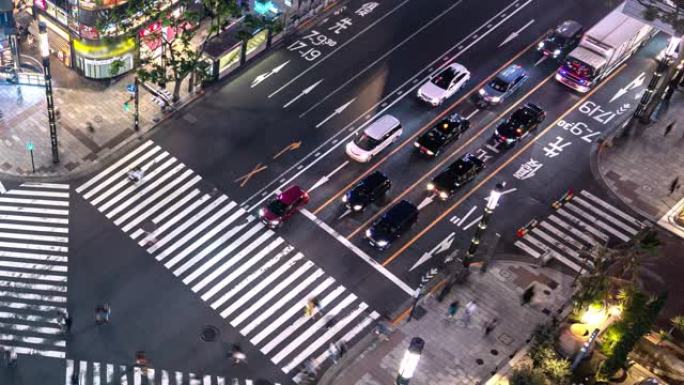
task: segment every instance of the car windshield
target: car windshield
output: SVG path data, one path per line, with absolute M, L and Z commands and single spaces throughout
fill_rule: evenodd
M 363 150 L 369 151 L 376 147 L 379 143 L 379 141 L 365 134 L 363 134 L 357 138 L 355 142 L 358 147 Z
M 281 201 L 277 199 L 268 204 L 268 210 L 277 216 L 282 216 L 286 213 L 287 207 L 287 205 Z
M 566 67 L 576 75 L 582 78 L 592 78 L 594 74 L 594 70 L 593 67 L 577 59 L 569 58 L 566 62 Z
M 494 78 L 490 84 L 490 86 L 495 90 L 501 92 L 505 92 L 508 88 L 508 83 L 498 78 Z
M 439 75 L 432 79 L 432 83 L 440 88 L 444 89 L 448 89 L 449 86 L 454 77 L 455 77 L 456 73 L 453 68 L 449 67 L 440 73 Z
M 557 31 L 556 31 L 550 35 L 546 40 L 549 42 L 557 44 L 559 46 L 563 46 L 567 43 L 568 37 L 562 35 Z

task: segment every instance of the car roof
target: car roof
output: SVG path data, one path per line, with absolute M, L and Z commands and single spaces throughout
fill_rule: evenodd
M 362 179 L 361 183 L 365 184 L 376 185 L 383 183 L 390 178 L 388 178 L 388 177 L 381 172 L 377 170 Z
M 519 76 L 525 73 L 524 69 L 519 65 L 515 64 L 511 64 L 503 70 L 496 75 L 496 78 L 500 79 L 508 83 L 512 81 Z
M 583 29 L 583 26 L 579 23 L 573 20 L 566 20 L 554 29 L 554 33 L 564 37 L 572 37 L 578 32 Z
M 374 139 L 379 140 L 386 134 L 388 130 L 396 126 L 400 125 L 399 120 L 390 114 L 384 115 L 374 122 L 364 130 L 365 134 Z
M 404 218 L 417 212 L 417 207 L 411 203 L 405 200 L 402 200 L 396 204 L 389 209 L 383 216 L 385 220 L 396 220 L 399 218 Z
M 295 201 L 304 194 L 304 190 L 302 190 L 298 185 L 294 185 L 289 187 L 283 191 L 278 195 L 278 200 L 279 200 L 287 204 L 293 203 Z
M 452 63 L 446 68 L 451 68 L 456 72 L 454 73 L 459 73 L 468 72 L 468 70 L 466 68 L 466 67 L 459 63 Z

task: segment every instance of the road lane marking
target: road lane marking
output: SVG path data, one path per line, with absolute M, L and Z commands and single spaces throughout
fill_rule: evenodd
M 421 174 L 421 177 L 404 190 L 390 202 L 388 206 L 393 205 L 414 189 L 427 178 L 432 174 L 442 168 L 453 159 L 465 148 L 487 131 L 493 124 L 498 123 L 500 119 L 509 114 L 512 110 L 523 102 L 551 79 L 554 77 L 555 73 L 548 76 L 524 95 L 518 99 L 505 110 L 496 117 L 486 124 L 473 136 L 450 153 L 425 173 Z M 383 212 L 377 212 L 346 237 L 350 239 L 364 228 L 372 221 L 376 219 Z M 446 115 L 448 110 L 441 114 Z M 436 118 L 433 122 L 437 120 Z
M 303 208 L 300 212 L 333 237 L 371 266 L 381 274 L 394 283 L 411 297 L 415 296 L 415 290 L 410 287 L 387 269 L 385 268 L 355 245 L 309 211 Z
M 293 78 L 275 91 L 268 95 L 268 99 L 274 96 L 286 88 L 294 82 L 322 63 L 327 59 L 333 55 L 342 48 L 346 46 L 352 42 L 358 37 L 370 29 L 410 1 L 411 0 L 404 0 L 404 1 L 379 18 L 379 19 L 372 23 L 361 31 L 356 34 L 352 38 L 341 44 L 335 49 L 321 59 L 316 62 L 298 75 Z
M 268 168 L 268 166 L 258 163 L 253 170 L 242 176 L 234 180 L 235 183 L 240 182 L 240 187 L 244 187 L 249 180 L 255 175 L 260 172 Z
M 622 72 L 627 65 L 623 64 L 612 74 L 595 88 L 581 98 L 542 131 L 525 144 L 512 156 L 506 160 L 490 174 L 485 176 L 479 183 L 468 191 L 458 200 L 428 225 L 423 228 L 423 229 L 383 262 L 381 266 L 386 266 L 394 260 L 409 247 L 458 207 L 476 191 L 477 191 L 485 184 L 516 159 L 524 152 L 541 138 L 546 133 L 558 124 L 558 122 L 574 111 L 590 97 L 613 79 L 617 75 Z
M 445 10 L 443 11 L 410 35 L 399 43 L 397 44 L 363 69 L 357 72 L 345 82 L 313 105 L 301 114 L 300 113 L 299 118 L 303 117 L 326 101 L 331 97 L 374 66 L 391 54 L 396 50 L 412 39 L 445 15 L 461 4 L 464 0 L 458 0 Z
M 414 86 L 390 103 L 385 102 L 399 90 L 401 90 L 429 67 L 440 61 L 443 55 L 448 54 L 458 46 L 461 47 L 463 43 L 475 35 L 478 30 L 483 27 L 481 26 L 447 50 L 441 55 L 415 74 L 407 79 L 404 83 L 391 92 L 365 111 L 352 121 L 289 168 L 281 173 L 279 176 L 241 203 L 241 206 L 248 205 L 249 201 L 261 197 L 259 201 L 249 207 L 248 211 L 251 211 L 260 206 L 271 194 L 267 193 L 265 190 L 278 181 L 284 178 L 286 174 L 296 169 L 298 172 L 275 188 L 274 191 L 278 191 L 291 182 L 334 150 L 340 145 L 346 142 L 364 127 L 408 95 L 419 86 L 423 82 L 414 82 Z M 495 25 L 491 31 L 495 29 L 508 19 L 512 15 L 506 15 L 506 10 L 517 3 L 511 3 L 498 13 L 488 20 L 489 22 L 505 15 L 505 18 Z M 321 156 L 308 163 L 305 168 L 303 164 L 312 154 L 318 152 L 331 142 L 335 144 Z M 487 34 L 481 36 L 455 55 L 453 59 L 468 51 L 476 43 Z M 538 43 L 544 37 L 540 37 L 532 44 L 513 58 L 519 57 L 525 51 Z M 365 117 L 366 121 L 358 127 L 352 126 Z M 336 137 L 348 131 L 348 135 L 340 140 Z M 371 116 L 370 113 L 374 111 L 379 105 L 383 108 Z M 510 64 L 511 60 L 506 64 Z M 448 61 L 444 65 L 448 65 Z

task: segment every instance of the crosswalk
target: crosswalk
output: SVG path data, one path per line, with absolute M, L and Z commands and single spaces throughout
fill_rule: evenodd
M 244 380 L 219 376 L 205 375 L 179 371 L 156 369 L 149 367 L 144 370 L 139 367 L 97 362 L 82 361 L 66 359 L 65 385 L 254 385 L 253 381 L 248 379 Z
M 313 359 L 322 364 L 327 358 L 326 350 L 331 342 L 344 341 L 350 344 L 380 316 L 366 304 L 284 240 L 237 204 L 208 184 L 176 158 L 151 141 L 147 141 L 78 187 L 76 191 L 169 270 L 286 373 L 296 374 L 298 368 L 306 359 Z M 304 311 L 307 302 L 311 297 L 319 300 L 321 316 L 306 317 Z M 133 182 L 127 178 L 127 172 L 138 166 L 144 175 L 141 181 Z
M 14 349 L 17 354 L 35 354 L 60 358 L 65 357 L 66 343 L 57 321 L 59 312 L 66 312 L 67 292 L 69 186 L 63 184 L 25 183 L 16 188 L 6 191 L 0 195 L 0 345 Z
M 577 272 L 584 271 L 593 267 L 593 262 L 590 257 L 592 253 L 582 253 L 583 249 L 589 252 L 594 245 L 608 245 L 612 242 L 626 242 L 633 238 L 646 224 L 588 191 L 583 190 L 560 207 L 552 214 L 540 222 L 530 231 L 514 243 L 520 249 L 535 258 L 549 258 L 554 259 Z

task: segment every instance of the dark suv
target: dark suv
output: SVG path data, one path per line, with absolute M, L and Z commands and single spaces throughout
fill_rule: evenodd
M 537 45 L 537 50 L 546 56 L 549 56 L 555 59 L 561 59 L 565 56 L 578 45 L 584 32 L 584 28 L 579 22 L 568 20 L 562 23 L 548 33 L 543 40 Z
M 528 77 L 526 71 L 519 65 L 515 64 L 511 64 L 504 69 L 488 82 L 478 92 L 479 99 L 477 103 L 480 107 L 484 108 L 491 105 L 497 105 L 501 103 L 512 94 L 522 87 Z
M 461 186 L 471 180 L 485 167 L 484 162 L 472 154 L 467 153 L 455 161 L 435 177 L 432 180 L 427 186 L 428 191 L 432 192 L 437 195 L 440 199 L 445 200 L 455 192 Z
M 501 143 L 508 148 L 513 146 L 519 141 L 525 137 L 533 130 L 537 128 L 545 119 L 545 111 L 540 107 L 532 103 L 528 103 L 518 109 L 507 119 L 500 122 L 494 132 L 493 138 L 496 143 Z
M 342 200 L 348 209 L 357 212 L 362 210 L 371 203 L 383 197 L 390 188 L 391 186 L 391 182 L 389 178 L 380 171 L 376 171 L 363 178 L 360 182 L 354 186 L 343 196 Z
M 374 222 L 370 228 L 366 231 L 365 235 L 371 245 L 381 250 L 385 249 L 402 234 L 408 230 L 417 220 L 418 214 L 418 210 L 416 206 L 406 200 L 402 200 L 393 206 L 383 214 L 381 218 Z
M 442 120 L 437 124 L 418 138 L 414 145 L 420 153 L 429 157 L 435 157 L 439 154 L 441 150 L 451 142 L 457 139 L 469 128 L 470 124 L 468 120 L 457 113 L 455 113 Z

